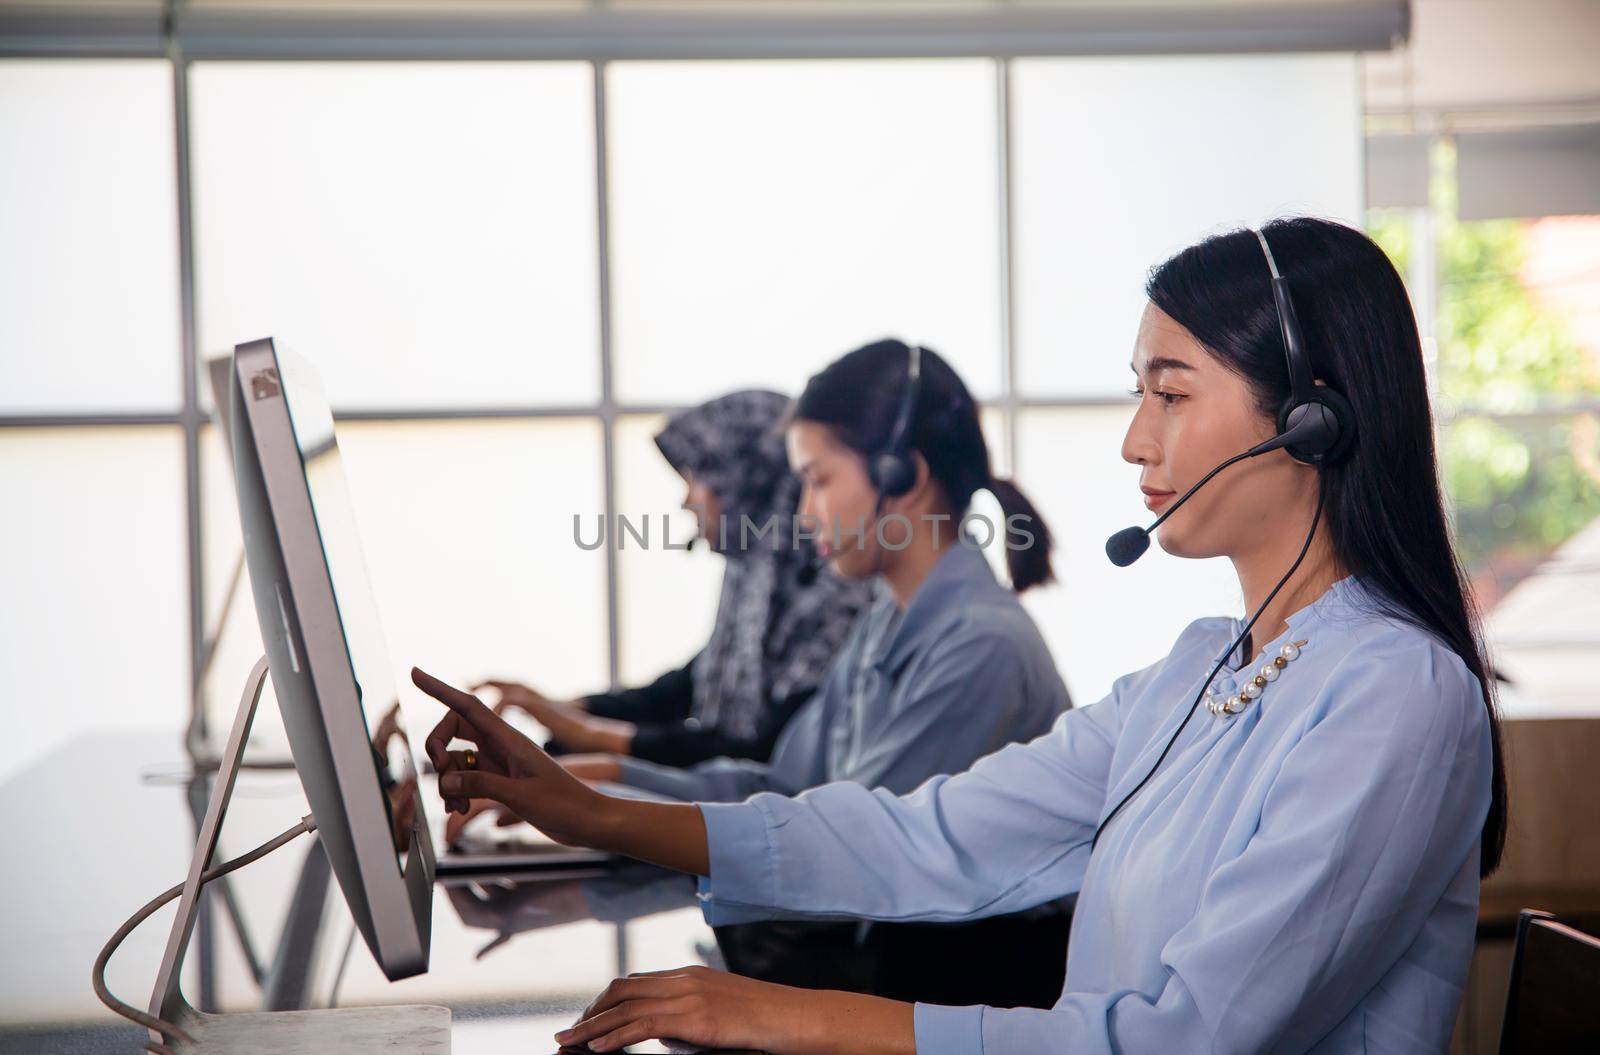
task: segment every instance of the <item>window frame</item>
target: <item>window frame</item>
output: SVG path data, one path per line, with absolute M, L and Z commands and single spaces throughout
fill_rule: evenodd
M 176 412 L 126 413 L 51 413 L 0 415 L 0 427 L 175 424 L 183 429 L 191 684 L 202 688 L 208 648 L 200 443 L 201 430 L 213 421 L 200 392 L 190 118 L 190 71 L 194 61 L 231 60 L 366 63 L 444 59 L 568 63 L 578 57 L 592 67 L 594 159 L 600 385 L 598 401 L 586 404 L 485 406 L 415 405 L 334 410 L 335 421 L 368 422 L 564 418 L 597 421 L 601 428 L 604 508 L 608 521 L 618 513 L 616 427 L 623 418 L 682 410 L 680 403 L 619 402 L 615 383 L 610 216 L 609 133 L 606 69 L 613 63 L 648 58 L 724 60 L 982 57 L 992 64 L 997 112 L 995 151 L 999 253 L 999 394 L 982 406 L 999 417 L 1002 442 L 994 456 L 1015 475 L 1026 471 L 1018 442 L 1020 412 L 1034 409 L 1065 410 L 1129 405 L 1125 394 L 1025 396 L 1017 384 L 1013 127 L 1014 59 L 1096 54 L 1178 55 L 1196 52 L 1194 43 L 1164 37 L 1141 47 L 1084 44 L 1082 37 L 1021 35 L 1015 41 L 940 24 L 939 35 L 894 36 L 889 30 L 870 47 L 842 46 L 834 35 L 809 41 L 790 38 L 779 50 L 751 44 L 736 52 L 652 54 L 640 41 L 611 34 L 583 54 L 487 46 L 475 49 L 470 34 L 447 40 L 399 31 L 382 46 L 371 37 L 351 36 L 338 46 L 296 37 L 201 31 L 192 11 L 167 35 L 163 52 L 172 69 L 179 261 L 181 402 Z M 1341 51 L 1393 45 L 1390 35 L 1380 45 L 1356 39 L 1364 31 L 1351 27 L 1330 35 L 1325 26 L 1315 41 L 1286 38 L 1273 47 L 1243 46 L 1213 32 L 1203 50 L 1221 53 Z M 613 548 L 606 547 L 606 670 L 611 685 L 616 688 L 622 664 L 619 563 Z M 24 44 L 0 48 L 0 58 L 40 54 L 59 57 L 145 56 L 144 48 L 99 49 L 91 38 L 57 38 L 47 50 L 28 52 Z M 205 701 L 197 690 L 190 734 L 209 735 Z

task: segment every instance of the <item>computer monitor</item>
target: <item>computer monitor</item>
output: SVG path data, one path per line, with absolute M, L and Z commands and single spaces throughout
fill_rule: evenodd
M 265 339 L 236 347 L 229 389 L 231 444 L 247 566 L 271 677 L 294 761 L 317 824 L 320 839 L 357 927 L 380 967 L 391 981 L 427 970 L 435 861 L 425 813 L 418 799 L 417 764 L 400 715 L 396 673 L 391 666 L 358 537 L 329 408 L 312 367 Z

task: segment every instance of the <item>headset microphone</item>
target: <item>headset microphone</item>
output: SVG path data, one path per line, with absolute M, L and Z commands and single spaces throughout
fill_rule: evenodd
M 1283 432 L 1219 464 L 1188 490 L 1148 527 L 1131 526 L 1115 533 L 1107 540 L 1105 548 L 1108 557 L 1117 567 L 1127 567 L 1141 557 L 1149 547 L 1151 534 L 1195 493 L 1224 469 L 1238 462 L 1289 446 L 1306 448 L 1320 446 L 1325 449 L 1331 444 L 1327 437 L 1330 432 L 1336 437 L 1338 433 L 1338 422 L 1324 413 L 1321 404 L 1308 404 L 1302 414 Z
M 1140 558 L 1150 545 L 1149 529 L 1134 525 L 1119 531 L 1110 537 L 1105 544 L 1106 553 L 1111 562 L 1118 567 L 1127 567 Z

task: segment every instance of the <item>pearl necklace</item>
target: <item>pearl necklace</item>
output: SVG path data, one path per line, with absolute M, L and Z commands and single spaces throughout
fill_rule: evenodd
M 1206 695 L 1208 710 L 1217 718 L 1230 718 L 1240 713 L 1253 701 L 1261 697 L 1267 684 L 1276 680 L 1287 665 L 1299 657 L 1301 648 L 1309 643 L 1306 639 L 1283 645 L 1277 656 L 1267 663 L 1235 694 L 1224 700 L 1208 688 Z

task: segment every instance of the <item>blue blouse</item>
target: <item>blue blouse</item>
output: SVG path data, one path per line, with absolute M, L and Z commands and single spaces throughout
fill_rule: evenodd
M 1288 632 L 1261 652 L 1269 660 L 1288 642 L 1307 642 L 1243 713 L 1218 718 L 1201 705 L 1154 777 L 1107 827 L 1092 857 L 1089 843 L 1096 824 L 1144 776 L 1241 623 L 1220 617 L 1191 623 L 1164 660 L 1116 682 L 1108 698 L 1062 715 L 1050 732 L 1027 744 L 1007 746 L 959 776 L 933 778 L 904 798 L 850 784 L 828 784 L 794 798 L 760 794 L 743 804 L 701 805 L 709 836 L 710 876 L 699 884 L 704 914 L 714 924 L 780 917 L 954 921 L 1012 912 L 1081 890 L 1070 939 L 1064 992 L 1052 1010 L 916 1005 L 914 1017 L 918 1055 L 1149 1052 L 1439 1052 L 1446 1047 L 1466 979 L 1477 918 L 1480 832 L 1491 798 L 1491 735 L 1479 684 L 1458 656 L 1422 630 L 1378 610 L 1371 596 L 1349 577 L 1287 620 Z M 1257 674 L 1261 660 L 1218 675 L 1224 699 Z
M 627 757 L 621 760 L 621 783 L 683 801 L 738 801 L 760 791 L 792 794 L 833 781 L 848 781 L 901 794 L 911 791 L 932 775 L 964 771 L 980 758 L 1009 743 L 1029 740 L 1045 732 L 1069 704 L 1066 690 L 1038 628 L 1012 590 L 997 581 L 980 549 L 960 543 L 947 548 L 903 611 L 890 588 L 879 579 L 873 604 L 859 617 L 818 690 L 786 725 L 768 762 L 717 758 L 682 770 Z

